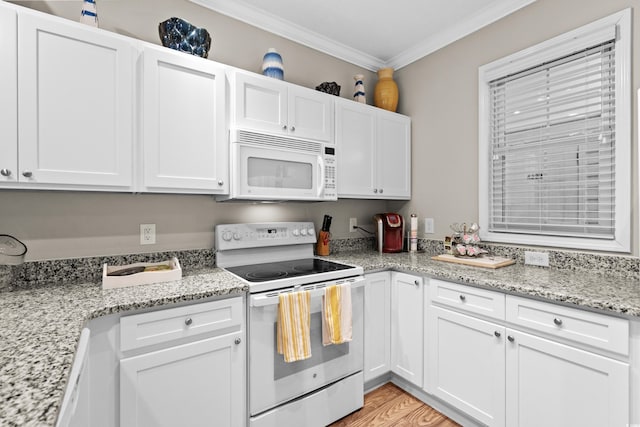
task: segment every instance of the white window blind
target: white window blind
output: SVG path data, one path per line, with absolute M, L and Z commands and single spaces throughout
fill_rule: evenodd
M 615 41 L 611 40 L 580 51 L 489 82 L 489 128 L 490 168 L 488 228 L 492 232 L 615 239 L 615 175 L 615 153 L 616 145 L 615 122 Z

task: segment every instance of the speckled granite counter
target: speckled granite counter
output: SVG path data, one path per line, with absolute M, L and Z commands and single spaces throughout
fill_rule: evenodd
M 0 293 L 0 426 L 53 426 L 55 422 L 73 360 L 81 330 L 87 321 L 100 316 L 132 310 L 225 295 L 243 295 L 247 289 L 246 285 L 231 275 L 219 269 L 209 269 L 184 277 L 179 281 L 110 290 L 102 290 L 101 286 L 94 284 L 49 286 Z
M 557 270 L 517 264 L 493 270 L 479 267 L 473 267 L 433 260 L 429 254 L 421 253 L 379 254 L 372 251 L 340 253 L 329 257 L 334 260 L 362 266 L 366 272 L 388 269 L 395 269 L 424 275 L 445 280 L 542 299 L 553 302 L 577 305 L 583 309 L 603 311 L 608 314 L 629 317 L 640 317 L 640 280 L 611 274 L 604 274 Z

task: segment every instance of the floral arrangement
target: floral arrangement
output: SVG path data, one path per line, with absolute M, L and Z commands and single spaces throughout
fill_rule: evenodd
M 477 223 L 472 223 L 468 228 L 466 223 L 455 223 L 449 226 L 454 233 L 450 236 L 446 236 L 444 240 L 444 247 L 447 253 L 457 256 L 464 256 L 475 257 L 489 252 L 477 246 L 481 241 L 478 234 L 479 228 L 480 228 Z

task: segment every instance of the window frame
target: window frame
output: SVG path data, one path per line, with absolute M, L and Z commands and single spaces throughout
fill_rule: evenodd
M 480 237 L 485 241 L 543 246 L 630 253 L 631 249 L 631 142 L 632 132 L 631 109 L 631 8 L 616 13 L 528 48 L 479 67 L 478 77 L 479 121 L 479 178 L 478 182 Z M 616 30 L 615 53 L 616 68 L 615 73 L 616 112 L 615 125 L 615 236 L 612 240 L 604 239 L 496 232 L 489 231 L 491 170 L 491 145 L 489 129 L 490 119 L 490 98 L 489 83 L 493 80 L 536 66 L 597 44 L 614 25 Z

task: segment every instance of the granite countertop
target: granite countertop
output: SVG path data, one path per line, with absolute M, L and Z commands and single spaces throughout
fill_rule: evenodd
M 234 276 L 219 269 L 205 269 L 190 274 L 179 281 L 118 289 L 104 290 L 96 284 L 38 286 L 34 288 L 0 293 L 0 426 L 54 425 L 75 353 L 80 333 L 87 321 L 105 315 L 224 295 L 242 295 L 248 290 L 247 286 Z M 392 269 L 510 293 L 532 297 L 629 318 L 640 318 L 640 280 L 596 272 L 584 273 L 536 267 L 517 264 L 493 270 L 431 260 L 430 254 L 422 253 L 379 254 L 372 251 L 351 251 L 331 255 L 329 259 L 362 266 L 366 273 Z
M 54 285 L 0 293 L 0 426 L 29 426 L 54 425 L 73 361 L 81 330 L 89 320 L 109 314 L 225 295 L 243 295 L 248 289 L 244 283 L 230 274 L 218 269 L 207 269 L 184 277 L 179 281 L 116 289 L 103 290 L 99 284 L 63 285 Z
M 552 302 L 574 305 L 578 308 L 603 312 L 607 314 L 625 317 L 640 317 L 640 280 L 604 273 L 567 271 L 517 264 L 496 269 L 483 268 L 432 260 L 430 254 L 418 253 L 380 254 L 372 251 L 339 253 L 330 257 L 332 260 L 362 266 L 366 273 L 388 269 L 404 271 L 464 284 L 530 297 L 542 299 Z

